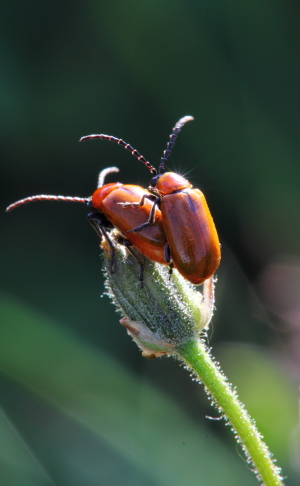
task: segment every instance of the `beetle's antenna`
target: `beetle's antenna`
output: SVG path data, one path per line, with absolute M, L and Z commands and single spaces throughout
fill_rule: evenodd
M 64 201 L 77 202 L 89 204 L 90 198 L 83 198 L 77 197 L 65 196 L 57 195 L 59 196 L 51 195 L 37 195 L 35 196 L 27 197 L 27 198 L 17 201 L 10 205 L 6 208 L 6 212 L 8 212 L 24 204 L 26 204 L 30 202 L 46 200 Z
M 118 144 L 123 146 L 126 150 L 128 150 L 136 157 L 145 164 L 152 174 L 155 175 L 157 174 L 157 170 L 147 161 L 143 155 L 142 155 L 135 149 L 129 144 L 128 144 L 124 141 L 115 137 L 103 134 L 93 134 L 91 135 L 85 136 L 80 139 L 80 142 L 83 141 L 90 139 L 98 139 L 96 138 L 108 140 L 112 142 L 118 143 Z
M 170 154 L 173 147 L 178 134 L 181 129 L 186 122 L 194 120 L 195 119 L 191 116 L 185 116 L 180 119 L 176 124 L 172 130 L 172 132 L 170 136 L 170 140 L 167 145 L 167 149 L 164 152 L 159 168 L 159 174 L 162 174 L 164 170 L 165 166 L 165 164 Z
M 99 174 L 97 188 L 103 187 L 105 178 L 108 174 L 113 173 L 119 172 L 119 169 L 116 167 L 109 167 L 107 168 L 102 170 Z

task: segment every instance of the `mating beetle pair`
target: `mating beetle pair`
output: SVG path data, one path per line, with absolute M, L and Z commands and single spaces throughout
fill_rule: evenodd
M 40 195 L 31 197 L 18 201 L 7 208 L 7 212 L 25 203 L 37 200 L 60 200 L 86 203 L 92 210 L 88 217 L 97 232 L 105 237 L 111 248 L 112 265 L 114 250 L 106 229 L 114 227 L 120 231 L 126 244 L 143 266 L 135 249 L 148 258 L 156 262 L 174 267 L 188 280 L 195 285 L 199 285 L 214 274 L 220 263 L 220 246 L 215 226 L 204 196 L 200 190 L 192 188 L 191 184 L 180 175 L 172 172 L 164 172 L 165 164 L 180 130 L 185 123 L 194 119 L 188 115 L 180 119 L 173 129 L 168 143 L 160 164 L 158 172 L 136 149 L 122 140 L 111 136 L 101 134 L 82 137 L 80 141 L 97 138 L 113 141 L 121 145 L 145 164 L 153 175 L 147 190 L 135 185 L 124 185 L 120 183 L 104 184 L 104 178 L 109 173 L 119 171 L 114 167 L 103 170 L 100 174 L 98 182 L 98 187 L 91 198 Z

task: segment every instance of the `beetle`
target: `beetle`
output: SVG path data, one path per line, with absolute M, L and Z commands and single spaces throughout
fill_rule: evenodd
M 191 183 L 179 174 L 172 172 L 165 172 L 165 165 L 173 147 L 178 133 L 186 122 L 193 120 L 192 116 L 185 116 L 178 121 L 173 129 L 166 149 L 163 154 L 158 171 L 134 148 L 122 140 L 112 136 L 101 134 L 95 134 L 82 137 L 80 141 L 99 138 L 115 142 L 121 145 L 146 165 L 153 176 L 148 187 L 149 193 L 144 193 L 139 202 L 129 201 L 119 203 L 124 209 L 143 207 L 149 199 L 153 204 L 149 217 L 140 225 L 126 233 L 139 233 L 149 227 L 157 225 L 157 207 L 161 212 L 163 225 L 168 243 L 165 248 L 165 263 L 173 264 L 182 275 L 193 284 L 199 285 L 212 276 L 218 268 L 221 257 L 220 245 L 216 228 L 203 193 L 198 189 L 194 189 Z
M 148 218 L 149 218 L 153 208 L 153 204 L 151 200 L 147 198 L 148 204 L 144 206 L 140 206 L 141 211 L 136 212 L 135 207 L 144 196 L 151 196 L 150 192 L 137 185 L 123 184 L 117 182 L 104 185 L 101 180 L 108 172 L 116 171 L 116 168 L 108 168 L 100 173 L 98 187 L 94 192 L 90 200 L 89 204 L 93 211 L 88 216 L 90 222 L 95 223 L 100 226 L 100 231 L 103 231 L 103 227 L 107 226 L 107 222 L 120 231 L 124 238 L 126 246 L 132 246 L 147 258 L 161 264 L 167 264 L 165 257 L 165 248 L 167 244 L 167 240 L 162 221 L 161 211 L 155 207 L 155 224 L 144 229 L 138 234 L 132 231 L 136 226 L 136 224 L 142 224 Z M 122 206 L 127 203 L 131 200 L 129 211 L 124 211 Z
M 115 183 L 104 184 L 105 177 L 110 173 L 120 171 L 115 167 L 110 167 L 101 171 L 99 175 L 97 188 L 90 198 L 71 197 L 67 196 L 41 195 L 32 196 L 18 201 L 10 205 L 6 210 L 7 212 L 29 202 L 45 200 L 67 201 L 85 203 L 91 211 L 88 215 L 88 219 L 98 234 L 106 239 L 111 251 L 111 269 L 113 268 L 114 254 L 114 247 L 106 230 L 108 229 L 115 228 L 121 233 L 123 242 L 132 254 L 136 257 L 140 264 L 141 271 L 140 280 L 143 281 L 143 261 L 140 256 L 135 252 L 135 248 L 144 256 L 158 263 L 167 264 L 165 256 L 165 249 L 167 242 L 160 210 L 155 207 L 155 224 L 141 230 L 138 234 L 130 231 L 150 217 L 153 208 L 153 204 L 151 200 L 146 198 L 146 204 L 140 207 L 140 211 L 136 211 L 135 205 L 145 196 L 151 196 L 150 192 L 137 185 L 125 185 L 117 182 Z M 123 204 L 128 204 L 128 200 L 132 203 L 133 207 L 125 212 L 122 207 Z

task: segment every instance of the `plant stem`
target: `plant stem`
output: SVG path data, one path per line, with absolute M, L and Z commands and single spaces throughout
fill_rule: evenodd
M 256 427 L 244 407 L 220 370 L 218 365 L 214 363 L 204 343 L 199 340 L 191 340 L 177 347 L 178 354 L 188 366 L 199 378 L 204 385 L 208 394 L 212 397 L 215 404 L 226 420 L 230 422 L 236 434 L 236 438 L 242 442 L 244 449 L 249 461 L 253 463 L 258 478 L 262 479 L 264 486 L 283 486 L 279 473 L 280 471 L 271 459 L 271 455 L 267 447 L 263 441 Z

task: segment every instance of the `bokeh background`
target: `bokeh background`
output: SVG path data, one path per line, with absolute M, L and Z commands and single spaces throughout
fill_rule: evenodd
M 205 415 L 216 417 L 201 386 L 191 381 L 188 373 L 173 359 L 144 360 L 119 323 L 119 318 L 104 291 L 98 238 L 87 222 L 85 205 L 41 202 L 23 207 L 10 214 L 3 213 L 7 205 L 18 199 L 39 193 L 90 196 L 95 188 L 99 170 L 111 164 L 120 167 L 120 173 L 110 179 L 147 186 L 150 177 L 146 168 L 122 148 L 102 140 L 78 144 L 79 137 L 92 133 L 108 133 L 132 143 L 154 166 L 158 164 L 173 125 L 182 115 L 193 115 L 196 120 L 183 128 L 169 161 L 169 168 L 183 173 L 205 193 L 222 241 L 223 259 L 217 274 L 216 311 L 209 334 L 211 347 L 276 457 L 289 486 L 299 485 L 300 432 L 298 423 L 300 348 L 300 93 L 300 6 L 296 0 L 247 0 L 243 2 L 226 0 L 28 1 L 10 1 L 1 6 L 1 194 L 0 477 L 2 486 L 45 485 L 81 486 L 108 485 L 256 485 L 256 479 L 224 422 L 208 420 Z

